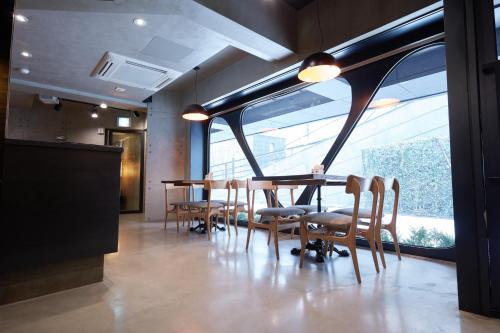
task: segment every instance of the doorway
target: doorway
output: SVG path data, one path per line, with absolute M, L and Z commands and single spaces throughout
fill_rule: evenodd
M 120 183 L 120 213 L 143 213 L 143 197 L 144 163 L 144 131 L 140 130 L 120 130 L 108 129 L 106 132 L 106 144 L 117 147 L 121 147 L 123 150 L 121 158 Z

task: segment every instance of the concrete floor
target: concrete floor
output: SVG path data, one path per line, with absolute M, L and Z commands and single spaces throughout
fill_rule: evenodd
M 298 269 L 298 258 L 289 255 L 290 248 L 298 245 L 298 239 L 291 240 L 284 233 L 280 242 L 281 260 L 276 263 L 273 247 L 267 247 L 265 234 L 258 231 L 247 254 L 243 248 L 247 229 L 241 228 L 238 238 L 219 231 L 210 243 L 204 236 L 191 233 L 176 234 L 173 222 L 165 233 L 162 225 L 157 223 L 139 223 L 140 216 L 129 215 L 122 217 L 120 235 L 120 253 L 105 256 L 105 282 L 0 307 L 0 332 L 259 332 L 500 332 L 500 321 L 458 311 L 455 270 L 453 264 L 405 256 L 400 263 L 393 254 L 387 254 L 388 268 L 379 274 L 375 273 L 370 254 L 366 249 L 358 251 L 363 284 L 358 285 L 355 279 L 351 259 L 334 257 L 323 264 L 316 264 L 310 257 L 303 269 Z

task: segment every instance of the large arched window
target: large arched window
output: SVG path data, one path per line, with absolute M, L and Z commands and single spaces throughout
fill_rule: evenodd
M 210 157 L 209 170 L 213 175 L 213 179 L 246 179 L 255 176 L 253 171 L 226 120 L 220 117 L 215 117 L 211 124 L 210 131 Z
M 254 155 L 259 166 L 265 176 L 310 173 L 313 166 L 321 163 L 344 125 L 351 107 L 351 88 L 348 82 L 342 78 L 311 85 L 295 92 L 258 103 L 247 108 L 243 113 L 242 122 L 243 131 L 249 147 Z M 303 188 L 301 188 L 295 197 L 298 197 Z
M 243 180 L 255 176 L 253 171 L 226 120 L 220 117 L 217 117 L 212 120 L 210 127 L 210 134 L 209 138 L 210 148 L 210 153 L 209 170 L 213 175 L 213 179 L 224 180 L 239 179 Z M 223 200 L 227 198 L 224 195 L 223 191 L 214 191 L 214 198 Z
M 374 175 L 387 176 L 395 176 L 401 184 L 401 191 L 398 218 L 398 227 L 401 243 L 426 247 L 448 247 L 454 245 L 454 231 L 450 153 L 445 55 L 445 45 L 433 45 L 413 53 L 398 64 L 386 78 L 327 172 L 328 174 L 343 175 L 354 174 L 369 177 Z M 323 203 L 331 209 L 345 207 L 352 203 L 352 199 L 344 194 L 342 188 L 325 188 Z M 389 196 L 385 203 L 385 212 L 388 219 L 393 203 L 393 197 Z

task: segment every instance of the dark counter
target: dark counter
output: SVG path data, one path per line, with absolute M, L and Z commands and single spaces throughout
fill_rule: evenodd
M 73 263 L 79 260 L 102 257 L 106 253 L 117 252 L 118 243 L 119 201 L 121 148 L 70 143 L 42 142 L 15 140 L 5 140 L 0 229 L 0 273 L 4 276 L 19 276 L 16 272 L 37 270 L 67 262 Z

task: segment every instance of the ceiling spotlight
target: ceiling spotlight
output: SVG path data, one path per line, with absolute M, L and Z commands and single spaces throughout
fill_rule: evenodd
M 135 18 L 133 21 L 135 25 L 140 26 L 138 27 L 142 27 L 146 25 L 147 23 L 144 19 L 140 18 Z
M 20 14 L 16 14 L 15 13 L 14 18 L 17 22 L 24 23 L 26 23 L 30 20 L 25 16 Z
M 114 91 L 121 93 L 125 92 L 126 90 L 125 88 L 121 87 L 116 87 L 115 86 Z
M 100 108 L 105 109 L 109 106 L 105 103 L 101 103 L 100 106 Z
M 22 68 L 18 69 L 20 73 L 24 74 L 26 75 L 30 73 L 30 70 L 27 68 Z
M 29 52 L 27 51 L 23 51 L 19 53 L 21 54 L 20 55 L 26 58 L 31 58 L 32 56 L 33 55 Z
M 96 107 L 95 105 L 92 109 L 91 115 L 92 116 L 90 117 L 95 119 L 99 117 Z

